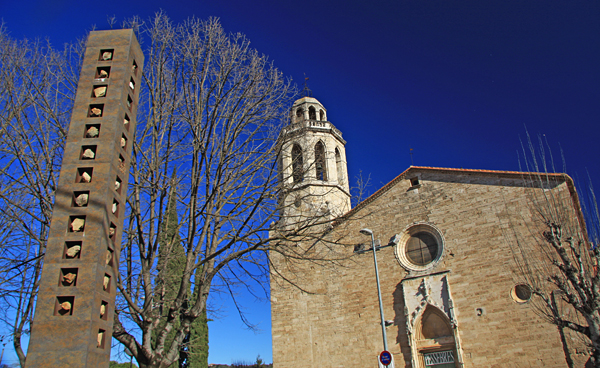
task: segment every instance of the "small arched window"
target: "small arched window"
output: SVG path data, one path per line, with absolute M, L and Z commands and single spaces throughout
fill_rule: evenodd
M 310 107 L 309 108 L 309 119 L 312 120 L 316 120 L 316 109 L 312 106 Z
M 340 185 L 344 184 L 344 177 L 342 163 L 341 155 L 337 147 L 335 149 L 335 156 L 337 175 L 337 180 Z
M 324 121 L 325 119 L 325 114 L 323 110 L 321 108 L 319 112 L 320 118 L 319 120 Z
M 315 146 L 315 160 L 316 176 L 317 180 L 326 181 L 327 179 L 325 160 L 325 146 L 320 140 Z
M 278 180 L 280 185 L 283 185 L 284 183 L 284 178 L 283 171 L 284 173 L 283 167 L 283 163 L 282 158 L 280 155 L 277 160 L 278 170 Z
M 299 108 L 296 110 L 296 114 L 297 120 L 301 120 L 303 117 L 303 112 L 304 112 L 302 108 Z
M 298 144 L 294 144 L 292 151 L 292 170 L 293 182 L 298 183 L 303 181 L 303 164 L 302 149 Z

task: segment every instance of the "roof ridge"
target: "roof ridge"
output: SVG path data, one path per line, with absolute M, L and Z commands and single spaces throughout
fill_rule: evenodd
M 414 170 L 427 170 L 438 171 L 461 172 L 487 174 L 503 174 L 524 176 L 525 175 L 541 174 L 550 176 L 554 176 L 557 178 L 565 177 L 572 182 L 572 180 L 566 173 L 553 173 L 531 172 L 500 170 L 471 169 L 455 168 L 432 167 L 428 166 L 415 166 L 411 165 L 400 174 L 379 189 L 342 216 L 342 220 L 350 217 L 393 187 L 396 183 L 405 178 L 409 171 Z

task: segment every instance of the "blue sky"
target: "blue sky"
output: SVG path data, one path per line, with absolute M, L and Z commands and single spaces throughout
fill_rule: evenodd
M 518 170 L 519 137 L 525 137 L 525 126 L 531 135 L 543 134 L 560 158 L 559 147 L 563 150 L 569 174 L 583 182 L 589 172 L 596 186 L 600 187 L 598 166 L 600 129 L 600 2 L 590 1 L 340 1 L 235 0 L 207 1 L 164 1 L 0 0 L 0 15 L 13 38 L 49 38 L 54 45 L 80 38 L 95 25 L 97 29 L 108 29 L 107 16 L 115 15 L 119 22 L 135 14 L 147 19 L 161 8 L 176 22 L 191 16 L 220 18 L 226 31 L 245 33 L 256 49 L 270 57 L 281 71 L 302 85 L 305 73 L 312 93 L 327 108 L 329 120 L 344 134 L 350 177 L 371 174 L 372 193 L 411 165 L 410 148 L 414 165 L 479 169 Z M 214 305 L 223 307 L 210 326 L 210 363 L 229 363 L 236 359 L 254 360 L 258 353 L 266 362 L 271 362 L 270 312 L 268 303 L 242 295 L 250 320 L 258 324 L 262 332 L 256 333 L 246 330 L 226 297 L 213 299 Z

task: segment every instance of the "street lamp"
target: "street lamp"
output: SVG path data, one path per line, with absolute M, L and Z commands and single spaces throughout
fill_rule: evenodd
M 377 287 L 379 304 L 380 312 L 382 333 L 383 339 L 384 350 L 388 352 L 386 332 L 385 328 L 387 323 L 384 318 L 384 315 L 382 301 L 379 278 L 376 251 L 383 248 L 396 245 L 398 237 L 394 236 L 390 242 L 390 243 L 384 246 L 378 245 L 376 246 L 372 230 L 366 228 L 359 231 L 364 235 L 369 235 L 371 238 L 371 249 L 364 249 L 364 246 L 359 246 L 355 247 L 355 253 L 360 254 L 373 250 L 373 255 L 375 270 Z

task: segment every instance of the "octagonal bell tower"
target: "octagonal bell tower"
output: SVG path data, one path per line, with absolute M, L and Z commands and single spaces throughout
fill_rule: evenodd
M 304 97 L 295 101 L 291 109 L 291 123 L 281 132 L 282 154 L 279 162 L 280 178 L 283 188 L 281 202 L 281 218 L 288 224 L 301 218 L 307 218 L 323 215 L 333 218 L 341 215 L 350 210 L 350 197 L 345 148 L 346 141 L 342 138 L 342 134 L 327 118 L 327 112 L 323 105 L 316 99 L 312 97 Z

